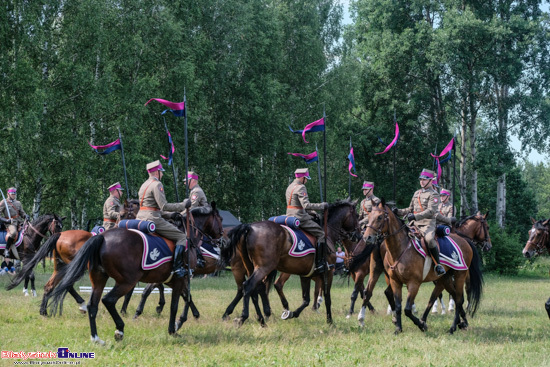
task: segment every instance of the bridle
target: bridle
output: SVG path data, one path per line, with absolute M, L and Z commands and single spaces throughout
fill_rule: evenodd
M 531 239 L 527 240 L 526 246 L 529 245 L 530 247 L 534 247 L 534 251 L 536 255 L 541 255 L 547 249 L 546 247 L 546 243 L 550 241 L 550 232 L 548 227 L 546 226 L 541 226 L 544 228 L 540 228 L 536 229 L 535 224 L 532 229 L 536 231 L 539 230 L 543 231 L 543 233 L 540 237 L 540 240 L 536 242 L 531 241 Z
M 460 226 L 455 229 L 456 233 L 462 237 L 470 240 L 481 245 L 481 251 L 488 251 L 490 248 L 490 236 L 488 230 L 488 226 L 487 222 L 484 217 L 473 216 L 464 221 Z M 457 230 L 464 225 L 468 220 L 473 220 L 481 224 L 479 225 L 483 230 L 484 239 L 480 241 L 476 241 L 469 236 Z
M 383 232 L 383 228 L 387 225 L 389 225 L 389 218 L 388 213 L 386 209 L 382 210 L 376 208 L 372 208 L 371 212 L 384 212 L 384 216 L 382 225 L 380 225 L 378 229 L 372 226 L 369 220 L 369 224 L 367 224 L 366 228 L 372 228 L 375 232 L 376 230 L 376 244 L 380 244 L 381 243 L 386 239 L 393 236 L 398 234 L 400 232 L 406 227 L 406 223 L 403 223 L 403 224 L 399 229 L 392 233 Z
M 204 242 L 208 242 L 215 246 L 219 246 L 223 240 L 223 229 L 221 221 L 219 217 L 216 213 L 212 212 L 214 219 L 217 223 L 221 229 L 220 233 L 217 234 L 218 237 L 216 238 L 206 233 L 196 224 L 194 216 L 189 212 L 190 217 L 189 219 L 191 228 L 194 232 L 194 238 L 200 238 L 197 247 L 199 247 Z
M 344 230 L 341 225 L 338 229 L 333 225 L 327 223 L 327 227 L 331 230 L 332 237 L 331 239 L 335 243 L 340 241 L 346 238 L 353 242 L 358 242 L 362 239 L 361 232 L 358 222 L 356 221 L 355 227 L 349 231 Z M 350 214 L 351 210 L 355 210 L 350 205 Z M 326 215 L 328 216 L 328 212 Z
M 44 239 L 47 239 L 52 235 L 57 232 L 57 223 L 61 223 L 57 218 L 53 217 L 53 219 L 48 225 L 46 232 L 50 232 L 50 236 L 47 237 L 36 229 L 32 224 L 30 221 L 26 221 L 26 225 L 31 229 L 39 236 Z M 31 236 L 25 229 L 24 232 L 25 236 L 29 237 Z M 62 229 L 62 225 L 60 225 L 61 227 Z

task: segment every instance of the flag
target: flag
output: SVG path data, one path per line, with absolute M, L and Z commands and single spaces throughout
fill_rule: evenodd
M 184 115 L 185 108 L 185 104 L 186 103 L 182 102 L 177 103 L 168 101 L 163 99 L 155 98 L 151 98 L 146 104 L 145 102 L 145 106 L 154 100 L 168 107 L 169 109 L 162 112 L 162 114 L 164 114 L 169 111 L 173 113 L 174 115 L 175 116 L 180 117 Z
M 353 171 L 356 173 L 355 161 L 354 156 L 353 148 L 351 146 L 350 152 L 348 156 L 349 163 L 348 168 L 349 174 L 355 177 L 359 177 L 358 176 L 352 173 L 351 170 L 353 167 Z
M 312 163 L 318 161 L 318 155 L 317 151 L 307 154 L 293 153 L 286 153 L 294 156 L 303 158 L 307 164 Z
M 95 146 L 88 142 L 88 143 L 98 154 L 105 155 L 110 153 L 116 150 L 120 150 L 121 148 L 121 143 L 120 139 L 117 139 L 117 140 L 106 145 Z M 101 149 L 105 149 L 104 150 L 100 152 Z
M 168 136 L 168 140 L 171 146 L 168 157 L 166 157 L 162 155 L 159 156 L 165 160 L 168 160 L 168 165 L 169 167 L 172 163 L 173 159 L 173 154 L 175 151 L 175 149 L 171 135 L 168 129 L 166 129 L 166 130 Z
M 294 133 L 298 133 L 302 135 L 304 142 L 309 143 L 309 142 L 305 140 L 305 133 L 310 132 L 314 132 L 323 131 L 325 130 L 324 117 L 320 119 L 309 124 L 305 126 L 303 130 L 294 130 L 289 126 L 290 131 Z
M 375 153 L 376 155 L 381 154 L 383 154 L 389 151 L 397 142 L 400 136 L 398 123 L 396 121 L 395 126 L 395 136 L 391 143 L 383 150 L 385 151 Z M 381 142 L 383 141 L 379 138 L 379 139 Z
M 437 176 L 436 183 L 438 184 L 440 180 L 441 174 L 442 174 L 441 163 L 448 161 L 451 157 L 451 153 L 454 143 L 454 136 L 443 150 L 442 150 L 440 154 L 436 156 L 437 155 L 430 153 L 431 156 L 436 159 L 437 165 Z M 440 158 L 446 155 L 447 154 L 449 155 L 441 162 L 440 163 Z

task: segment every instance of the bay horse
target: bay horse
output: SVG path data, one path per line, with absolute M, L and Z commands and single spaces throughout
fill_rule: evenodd
M 173 260 L 164 263 L 156 268 L 149 270 L 145 270 L 141 267 L 143 248 L 142 235 L 136 231 L 119 228 L 114 228 L 91 238 L 83 245 L 67 268 L 65 276 L 52 293 L 49 305 L 55 314 L 66 292 L 85 272 L 89 267 L 89 274 L 92 285 L 92 292 L 88 306 L 88 314 L 92 341 L 101 344 L 105 342 L 99 338 L 97 331 L 96 320 L 100 298 L 110 314 L 116 326 L 115 335 L 115 340 L 122 340 L 124 335 L 124 322 L 116 309 L 116 301 L 135 287 L 138 281 L 149 283 L 164 283 L 173 288 L 168 329 L 169 335 L 176 335 L 175 324 L 176 315 L 180 296 L 189 292 L 189 273 L 182 278 L 172 277 Z M 196 247 L 199 239 L 194 231 L 190 230 L 191 215 L 187 215 L 187 224 L 189 239 L 185 262 L 189 270 L 196 267 Z M 217 211 L 213 210 L 207 214 L 197 214 L 195 220 L 196 225 L 212 221 L 217 222 Z M 115 284 L 111 291 L 101 298 L 106 283 L 109 278 L 114 278 Z
M 60 217 L 55 214 L 45 214 L 30 222 L 25 220 L 22 230 L 23 236 L 23 250 L 19 252 L 22 261 L 25 265 L 30 262 L 34 255 L 40 248 L 41 241 L 46 238 L 46 234 L 54 235 L 62 230 L 63 223 L 62 222 L 65 217 Z M 18 274 L 7 287 L 7 289 L 11 289 L 21 282 L 24 278 L 25 281 L 23 291 L 24 295 L 28 297 L 28 284 L 30 279 L 31 285 L 31 290 L 34 297 L 36 297 L 35 281 L 35 277 L 33 269 L 28 272 L 19 272 Z M 12 287 L 14 280 L 20 278 L 19 282 Z
M 67 264 L 71 262 L 76 254 L 86 241 L 92 237 L 92 232 L 81 230 L 69 230 L 62 232 L 58 232 L 52 235 L 35 254 L 30 261 L 26 262 L 20 273 L 18 275 L 7 288 L 8 290 L 12 289 L 18 285 L 24 277 L 31 273 L 37 264 L 51 254 L 54 259 L 54 269 L 50 278 L 44 287 L 44 292 L 40 308 L 40 315 L 47 316 L 47 303 L 51 293 L 55 287 L 61 280 L 65 273 Z M 121 211 L 121 219 L 135 219 L 139 208 L 139 202 L 137 199 L 125 200 L 123 209 Z M 86 302 L 82 298 L 71 285 L 67 290 L 75 300 L 78 305 L 81 313 L 86 313 L 87 309 Z
M 297 310 L 290 313 L 291 317 L 297 317 L 309 302 L 310 277 L 306 277 L 314 266 L 315 254 L 309 254 L 299 258 L 290 256 L 289 252 L 293 244 L 292 236 L 280 225 L 270 221 L 263 221 L 250 224 L 242 224 L 236 227 L 229 233 L 230 243 L 222 249 L 220 262 L 224 267 L 228 264 L 236 252 L 241 258 L 249 278 L 243 283 L 243 311 L 240 318 L 236 320 L 239 327 L 249 318 L 249 298 L 258 291 L 257 286 L 262 283 L 264 279 L 274 277 L 277 270 L 287 273 L 301 275 L 302 294 L 304 302 Z M 334 245 L 337 240 L 354 232 L 358 235 L 358 223 L 355 203 L 348 200 L 343 200 L 330 205 L 325 216 L 327 238 L 327 259 L 330 264 L 335 264 L 335 252 Z M 326 300 L 327 323 L 332 323 L 331 302 L 330 290 L 332 282 L 332 272 L 327 270 L 322 276 Z
M 421 331 L 427 331 L 426 319 L 435 300 L 442 290 L 446 289 L 453 297 L 456 303 L 455 315 L 449 333 L 455 333 L 457 326 L 461 329 L 467 328 L 468 323 L 463 305 L 464 299 L 463 294 L 466 277 L 470 275 L 470 296 L 472 301 L 471 316 L 475 315 L 481 298 L 483 286 L 483 278 L 480 267 L 479 256 L 475 247 L 456 234 L 450 235 L 462 252 L 465 264 L 469 266 L 467 270 L 456 270 L 446 267 L 447 273 L 441 277 L 437 276 L 432 266 L 430 266 L 427 275 L 423 277 L 424 259 L 412 247 L 409 236 L 410 231 L 407 225 L 396 216 L 382 200 L 380 204 L 374 205 L 369 217 L 369 223 L 365 232 L 367 245 L 385 242 L 386 250 L 384 257 L 384 268 L 389 278 L 395 305 L 395 334 L 402 332 L 401 314 L 402 308 L 402 286 L 407 285 L 408 293 L 404 312 Z M 436 285 L 422 319 L 418 319 L 412 312 L 412 307 L 421 283 L 435 281 Z
M 523 250 L 523 254 L 525 258 L 530 259 L 542 254 L 546 252 L 550 254 L 550 219 L 535 221 L 532 217 L 531 219 L 533 225 L 529 233 L 529 237 Z M 545 308 L 549 318 L 550 318 L 550 297 L 545 304 Z

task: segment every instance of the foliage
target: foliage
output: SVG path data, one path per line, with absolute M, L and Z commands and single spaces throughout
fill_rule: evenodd
M 492 224 L 490 233 L 491 235 L 492 248 L 489 252 L 483 254 L 484 264 L 484 270 L 488 272 L 494 272 L 503 275 L 518 275 L 519 267 L 524 261 L 520 246 L 521 242 L 519 234 L 510 232 L 504 229 L 500 229 L 496 224 Z

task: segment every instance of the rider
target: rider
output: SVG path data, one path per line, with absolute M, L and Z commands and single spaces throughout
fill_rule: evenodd
M 441 187 L 440 196 L 440 202 L 437 215 L 436 214 L 436 219 L 437 225 L 443 224 L 451 226 L 455 224 L 457 220 L 453 212 L 453 205 L 449 201 L 450 196 L 451 192 Z
M 7 229 L 8 234 L 7 237 L 6 249 L 5 253 L 7 254 L 10 249 L 17 260 L 20 260 L 17 249 L 14 244 L 17 240 L 18 234 L 25 219 L 28 220 L 30 219 L 23 209 L 20 201 L 16 200 L 17 191 L 15 187 L 11 187 L 7 190 L 8 194 L 8 197 L 6 201 L 2 200 L 0 203 L 0 220 L 5 223 L 8 224 Z
M 161 181 L 164 170 L 159 160 L 155 161 L 147 164 L 146 168 L 149 174 L 149 178 L 142 185 L 139 190 L 140 204 L 140 209 L 136 217 L 138 219 L 153 221 L 156 227 L 155 232 L 164 237 L 171 240 L 176 241 L 176 247 L 174 253 L 173 272 L 178 277 L 184 277 L 187 273 L 183 261 L 183 255 L 185 251 L 186 235 L 164 218 L 170 218 L 173 213 L 166 212 L 182 212 L 187 207 L 182 203 L 168 203 L 166 199 L 164 189 Z
M 202 213 L 208 213 L 211 209 L 204 192 L 202 188 L 198 185 L 199 175 L 192 171 L 189 171 L 185 180 L 185 184 L 187 184 L 190 190 L 189 194 L 189 198 L 186 198 L 182 203 L 186 204 L 190 202 L 190 208 L 201 208 L 198 210 Z M 197 267 L 200 268 L 204 267 L 206 263 L 199 248 L 197 248 Z
M 437 242 L 435 238 L 436 220 L 440 198 L 439 194 L 433 188 L 432 182 L 435 177 L 435 172 L 427 169 L 423 169 L 419 177 L 421 188 L 415 192 L 408 208 L 394 210 L 397 215 L 402 216 L 406 215 L 409 222 L 413 222 L 423 235 L 427 244 L 430 253 L 433 259 L 436 264 L 434 268 L 437 275 L 441 276 L 446 273 L 444 268 L 439 261 L 439 251 Z
M 325 234 L 322 228 L 312 218 L 305 210 L 323 210 L 328 208 L 328 203 L 310 203 L 305 185 L 307 180 L 311 179 L 307 168 L 302 168 L 295 171 L 295 179 L 288 187 L 286 191 L 286 200 L 287 206 L 286 215 L 296 217 L 300 222 L 300 228 L 316 237 L 318 243 L 315 261 L 315 271 L 324 271 L 324 257 L 320 250 L 325 244 Z
M 123 190 L 119 182 L 118 182 L 108 187 L 110 195 L 105 202 L 103 208 L 103 227 L 107 230 L 111 229 L 116 227 L 117 222 L 120 221 L 122 205 L 121 206 L 120 199 L 122 195 L 121 189 Z
M 380 199 L 373 194 L 374 186 L 374 182 L 364 181 L 362 188 L 363 193 L 365 197 L 360 204 L 359 221 L 362 230 L 365 230 L 368 223 L 368 216 L 372 209 L 372 201 L 376 205 L 380 204 Z

